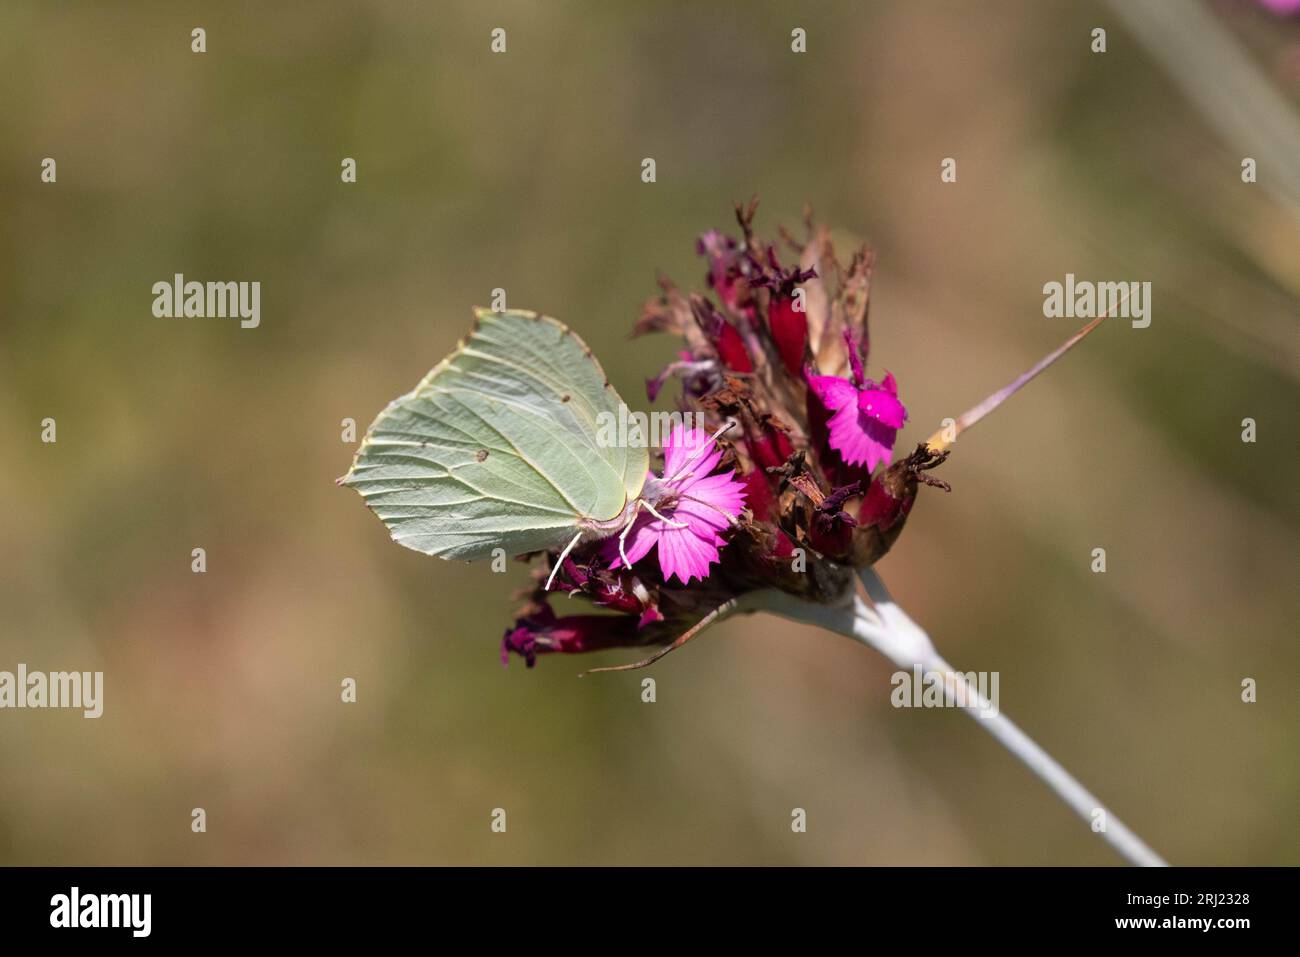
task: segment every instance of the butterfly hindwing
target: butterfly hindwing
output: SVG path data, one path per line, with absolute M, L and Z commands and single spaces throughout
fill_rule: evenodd
M 510 554 L 561 547 L 575 534 L 581 519 L 612 521 L 641 490 L 648 464 L 647 450 L 602 443 L 600 427 L 606 414 L 618 418 L 621 401 L 585 344 L 558 321 L 529 312 L 479 312 L 472 333 L 411 392 L 389 404 L 371 426 L 343 483 L 356 488 L 399 543 L 427 554 L 470 560 L 489 557 L 498 546 Z

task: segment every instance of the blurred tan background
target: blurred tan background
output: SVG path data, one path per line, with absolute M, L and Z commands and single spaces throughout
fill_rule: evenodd
M 1142 332 L 1114 322 L 960 441 L 942 473 L 953 493 L 925 491 L 881 575 L 956 666 L 1001 672 L 1001 706 L 1174 864 L 1300 863 L 1297 408 L 1300 227 L 1267 190 L 1239 179 L 1254 144 L 1226 142 L 1106 6 L 1089 3 L 563 3 L 43 4 L 22 0 L 0 6 L 0 539 L 0 668 L 104 670 L 106 713 L 0 711 L 0 864 L 726 864 L 1114 864 L 1119 859 L 1022 767 L 958 712 L 891 709 L 888 664 L 845 639 L 767 619 L 733 620 L 656 667 L 658 703 L 640 703 L 638 674 L 574 677 L 627 653 L 498 664 L 498 644 L 525 572 L 443 563 L 397 547 L 355 494 L 332 484 L 351 461 L 339 420 L 368 421 L 449 351 L 493 286 L 576 327 L 633 406 L 676 343 L 625 338 L 660 268 L 690 288 L 703 280 L 694 236 L 731 222 L 731 202 L 760 195 L 759 227 L 796 226 L 806 200 L 826 222 L 877 247 L 872 369 L 896 374 L 912 419 L 899 446 L 916 442 L 1055 347 L 1077 324 L 1042 317 L 1042 284 L 1064 278 L 1153 281 L 1153 324 Z M 1300 27 L 1243 1 L 1211 5 L 1213 19 L 1296 108 Z M 180 272 L 193 279 L 262 281 L 261 328 L 219 320 L 153 318 L 151 285 Z M 489 54 L 489 30 L 507 28 L 508 53 Z M 957 157 L 958 183 L 941 185 L 938 163 Z M 808 809 L 808 834 L 790 833 L 791 808 Z M 39 182 L 43 157 L 58 159 L 58 184 Z M 342 157 L 357 158 L 359 182 L 340 183 Z M 58 444 L 39 442 L 43 417 L 57 418 Z M 1108 573 L 1089 572 L 1092 548 L 1108 549 Z M 1089 52 L 1094 26 L 1108 29 L 1108 53 Z M 1259 703 L 1240 702 L 1243 677 L 1259 681 Z M 358 679 L 358 703 L 339 702 L 345 676 Z M 1258 420 L 1258 443 L 1239 441 L 1244 416 Z M 190 573 L 193 547 L 207 549 L 208 573 Z M 508 810 L 508 833 L 489 832 L 494 807 Z M 789 51 L 793 27 L 807 29 L 808 53 Z M 206 28 L 208 53 L 190 53 L 193 27 Z M 207 810 L 208 833 L 190 833 L 193 807 Z M 657 159 L 658 183 L 639 181 L 645 156 Z

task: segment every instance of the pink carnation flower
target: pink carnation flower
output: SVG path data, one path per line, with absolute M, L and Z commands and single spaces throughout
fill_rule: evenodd
M 852 383 L 837 376 L 814 375 L 806 370 L 805 377 L 808 385 L 827 410 L 834 413 L 828 423 L 830 447 L 839 453 L 847 464 L 853 466 L 864 464 L 872 471 L 878 463 L 889 465 L 898 430 L 906 421 L 906 409 L 898 399 L 896 381 L 890 372 L 879 385 L 863 377 L 861 362 L 850 340 L 848 344 L 854 379 Z
M 675 576 L 685 585 L 698 576 L 703 581 L 709 574 L 709 566 L 719 560 L 719 547 L 726 543 L 720 534 L 735 521 L 745 502 L 745 487 L 732 470 L 712 475 L 723 455 L 709 434 L 701 429 L 688 430 L 679 425 L 674 428 L 665 447 L 665 465 L 662 479 L 650 474 L 642 495 L 653 504 L 658 516 L 645 511 L 640 515 L 620 544 L 628 563 L 635 563 L 657 546 L 659 564 L 665 581 Z M 618 540 L 610 540 L 606 547 L 613 555 L 612 569 L 622 566 Z

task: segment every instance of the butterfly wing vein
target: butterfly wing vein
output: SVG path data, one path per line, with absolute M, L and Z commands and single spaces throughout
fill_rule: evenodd
M 642 489 L 648 464 L 647 450 L 602 441 L 602 423 L 618 421 L 622 401 L 581 339 L 553 319 L 522 311 L 495 313 L 479 310 L 474 330 L 454 353 L 437 365 L 413 391 L 388 404 L 371 426 L 343 483 L 356 488 L 399 543 L 426 554 L 469 560 L 489 557 L 497 547 L 510 554 L 557 548 L 573 536 L 582 520 L 613 521 Z

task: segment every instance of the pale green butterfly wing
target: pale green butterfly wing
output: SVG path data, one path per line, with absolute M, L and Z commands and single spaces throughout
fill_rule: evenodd
M 648 450 L 609 442 L 609 423 L 618 423 L 622 402 L 586 345 L 560 322 L 531 312 L 477 310 L 472 332 L 408 394 L 392 402 L 373 422 L 342 484 L 356 488 L 399 543 L 427 554 L 466 560 L 486 558 L 498 547 L 511 554 L 559 548 L 575 536 L 582 521 L 613 522 L 642 490 L 648 466 Z

